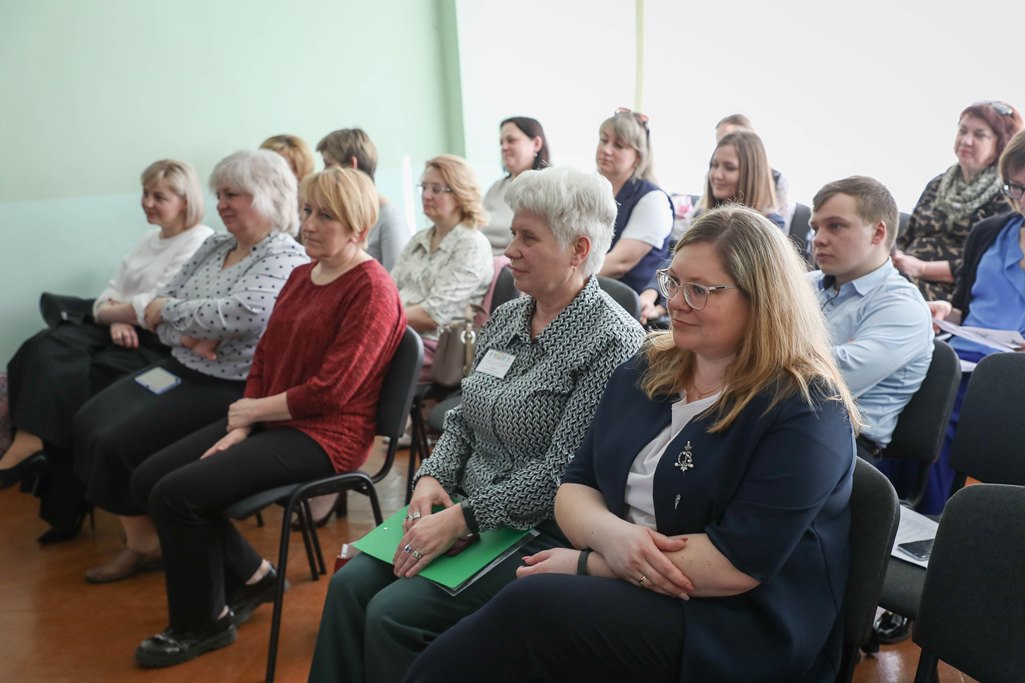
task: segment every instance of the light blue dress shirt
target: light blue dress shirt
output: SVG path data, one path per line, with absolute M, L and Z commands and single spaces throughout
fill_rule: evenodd
M 888 259 L 881 267 L 835 290 L 834 278 L 816 270 L 809 275 L 830 331 L 836 362 L 860 408 L 863 424 L 860 434 L 881 446 L 888 444 L 901 411 L 921 385 L 929 366 L 933 348 L 933 333 L 930 313 L 918 289 L 899 274 Z

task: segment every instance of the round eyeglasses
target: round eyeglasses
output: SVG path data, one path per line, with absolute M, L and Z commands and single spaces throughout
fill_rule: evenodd
M 1020 200 L 1025 193 L 1025 187 L 1016 183 L 1004 183 L 1001 188 L 1002 191 L 1005 195 L 1014 200 Z
M 710 294 L 717 291 L 738 288 L 738 285 L 704 285 L 692 282 L 681 282 L 672 277 L 666 269 L 656 270 L 656 280 L 660 291 L 667 301 L 673 299 L 678 291 L 682 291 L 685 300 L 689 307 L 695 310 L 701 310 L 705 308 Z

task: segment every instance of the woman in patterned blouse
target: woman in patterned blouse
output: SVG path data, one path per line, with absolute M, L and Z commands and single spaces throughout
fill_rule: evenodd
M 428 376 L 440 328 L 464 317 L 468 304 L 480 304 L 493 278 L 494 270 L 490 243 L 478 228 L 487 222 L 487 215 L 483 208 L 480 190 L 472 169 L 464 159 L 451 155 L 441 155 L 428 161 L 419 186 L 421 193 L 424 214 L 434 223 L 431 227 L 415 234 L 407 244 L 391 272 L 406 311 L 408 324 L 420 334 L 424 342 L 424 377 Z
M 1000 191 L 1001 181 L 996 167 L 997 161 L 1010 138 L 1023 127 L 1022 117 L 1015 108 L 1003 102 L 983 101 L 970 106 L 961 112 L 954 148 L 958 162 L 929 182 L 914 209 L 904 231 L 897 237 L 893 260 L 895 267 L 915 281 L 927 301 L 937 300 L 948 301 L 953 293 L 955 280 L 961 268 L 964 244 L 973 225 L 984 219 L 1007 211 L 1011 208 Z
M 128 484 L 135 469 L 152 454 L 227 414 L 228 406 L 242 397 L 254 353 L 280 290 L 295 267 L 310 260 L 292 236 L 297 232 L 297 182 L 286 161 L 273 151 L 240 151 L 218 162 L 209 181 L 218 198 L 217 209 L 229 233 L 210 236 L 175 277 L 145 309 L 145 322 L 171 348 L 171 358 L 154 366 L 174 375 L 180 382 L 161 393 L 152 392 L 136 381 L 138 373 L 125 377 L 94 397 L 78 411 L 74 419 L 75 471 L 87 488 L 86 497 L 91 503 L 118 515 L 126 532 L 126 546 L 110 563 L 86 571 L 87 580 L 95 583 L 115 581 L 161 565 L 161 550 L 152 520 L 132 496 Z
M 479 607 L 514 577 L 519 557 L 507 559 L 454 597 L 417 574 L 465 534 L 505 527 L 524 529 L 539 526 L 551 534 L 554 497 L 561 475 L 581 441 L 610 373 L 639 349 L 643 334 L 640 325 L 599 288 L 596 277 L 611 239 L 616 207 L 608 180 L 567 167 L 522 173 L 510 186 L 506 198 L 513 210 L 512 241 L 506 251 L 517 286 L 526 296 L 499 307 L 480 336 L 472 374 L 463 382 L 463 404 L 448 413 L 442 438 L 418 472 L 404 532 L 391 565 L 361 554 L 336 573 L 329 588 L 310 677 L 310 681 L 398 681 L 421 650 L 438 634 Z

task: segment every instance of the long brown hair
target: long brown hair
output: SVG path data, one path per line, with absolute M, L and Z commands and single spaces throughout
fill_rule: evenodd
M 677 244 L 676 251 L 688 245 L 707 243 L 714 247 L 726 271 L 750 303 L 751 315 L 747 333 L 740 343 L 736 358 L 727 371 L 721 396 L 708 410 L 719 416 L 709 431 L 718 432 L 727 429 L 756 395 L 765 390 L 773 391 L 770 407 L 798 391 L 811 404 L 811 384 L 820 383 L 833 393 L 830 399 L 841 403 L 855 425 L 859 424 L 859 415 L 853 399 L 834 361 L 826 325 L 807 277 L 803 262 L 792 245 L 776 226 L 758 212 L 744 206 L 732 205 L 710 210 L 699 217 Z M 676 348 L 671 330 L 649 334 L 645 346 L 648 368 L 640 383 L 649 398 L 664 397 L 679 393 L 693 376 L 695 361 L 693 352 Z
M 707 210 L 728 201 L 751 207 L 764 214 L 773 212 L 778 210 L 772 171 L 762 141 L 757 134 L 749 130 L 736 130 L 724 136 L 717 144 L 716 151 L 725 146 L 732 146 L 736 151 L 739 163 L 739 177 L 735 196 L 726 200 L 718 200 L 713 194 L 710 180 L 707 174 L 705 190 L 698 207 Z

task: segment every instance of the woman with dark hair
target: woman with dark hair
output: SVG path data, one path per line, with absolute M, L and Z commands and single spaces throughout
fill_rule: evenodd
M 489 217 L 489 222 L 481 227 L 481 231 L 490 242 L 495 256 L 502 255 L 511 240 L 510 228 L 513 212 L 505 200 L 505 194 L 511 182 L 524 171 L 544 169 L 550 165 L 550 152 L 543 128 L 538 120 L 528 117 L 509 117 L 500 123 L 500 144 L 502 164 L 507 175 L 493 184 L 486 192 L 483 203 Z
M 893 261 L 896 268 L 915 281 L 926 300 L 949 301 L 954 291 L 954 284 L 962 266 L 962 251 L 972 226 L 987 218 L 1007 211 L 1010 207 L 1000 190 L 1001 182 L 996 163 L 1011 137 L 1023 128 L 1022 116 L 1012 105 L 996 101 L 982 101 L 971 105 L 961 112 L 954 147 L 958 162 L 928 183 L 913 211 L 906 227 L 897 238 Z

